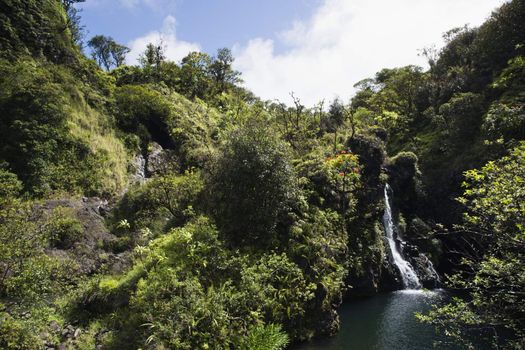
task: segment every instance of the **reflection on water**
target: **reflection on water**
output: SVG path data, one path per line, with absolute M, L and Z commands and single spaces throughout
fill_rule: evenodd
M 341 318 L 341 330 L 335 337 L 316 341 L 312 343 L 299 345 L 296 350 L 420 350 L 433 349 L 433 343 L 442 340 L 434 331 L 433 327 L 421 323 L 416 320 L 414 314 L 418 312 L 424 312 L 430 309 L 431 305 L 437 303 L 445 294 L 441 291 L 404 290 L 386 294 L 380 295 L 365 299 L 348 302 L 343 305 L 339 311 Z M 454 350 L 458 348 L 441 344 L 435 348 L 446 350 Z

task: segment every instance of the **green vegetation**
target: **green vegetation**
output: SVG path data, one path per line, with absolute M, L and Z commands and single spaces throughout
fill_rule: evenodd
M 472 338 L 481 336 L 488 338 L 494 347 L 517 349 L 523 344 L 525 320 L 523 314 L 525 303 L 523 296 L 523 287 L 525 283 L 525 274 L 523 252 L 525 245 L 525 192 L 523 191 L 525 183 L 525 143 L 521 143 L 518 147 L 512 150 L 509 156 L 488 163 L 479 170 L 471 170 L 465 173 L 464 196 L 458 199 L 467 207 L 463 230 L 469 233 L 464 236 L 483 247 L 482 251 L 475 250 L 463 259 L 464 270 L 450 277 L 451 285 L 456 288 L 469 290 L 471 300 L 455 299 L 449 304 L 434 310 L 427 316 L 419 315 L 422 320 L 446 329 L 453 338 L 473 349 Z
M 525 58 L 525 1 L 515 0 L 502 5 L 480 28 L 459 28 L 446 33 L 446 46 L 438 52 L 426 51 L 431 69 L 410 66 L 384 70 L 356 84 L 357 93 L 348 104 L 336 99 L 325 110 L 322 104 L 307 109 L 293 94 L 293 106 L 261 100 L 240 86 L 241 75 L 232 68 L 234 58 L 228 49 L 220 49 L 215 56 L 193 51 L 178 64 L 166 59 L 163 45 L 149 44 L 136 67 L 123 64 L 128 49 L 102 34 L 88 40 L 93 60 L 81 53 L 82 27 L 73 1 L 3 1 L 0 16 L 0 348 L 5 349 L 40 349 L 46 345 L 74 349 L 282 349 L 292 343 L 335 333 L 339 325 L 336 310 L 344 296 L 368 295 L 398 287 L 382 238 L 383 189 L 387 181 L 395 191 L 395 219 L 414 256 L 428 255 L 441 273 L 449 275 L 445 283 L 466 295 L 419 317 L 470 347 L 472 336 L 486 338 L 502 349 L 523 346 L 525 272 L 523 259 L 525 216 L 525 144 Z

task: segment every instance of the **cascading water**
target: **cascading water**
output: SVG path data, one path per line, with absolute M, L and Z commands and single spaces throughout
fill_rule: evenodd
M 385 210 L 383 217 L 383 224 L 386 232 L 386 236 L 394 263 L 398 269 L 402 279 L 404 289 L 417 289 L 421 288 L 421 284 L 417 275 L 411 264 L 404 259 L 399 248 L 398 247 L 394 238 L 394 228 L 395 228 L 392 215 L 389 193 L 391 189 L 387 183 L 384 189 Z

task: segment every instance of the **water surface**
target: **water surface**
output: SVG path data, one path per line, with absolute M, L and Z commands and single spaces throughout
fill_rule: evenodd
M 444 340 L 443 337 L 435 334 L 433 327 L 419 322 L 415 318 L 414 313 L 428 311 L 432 304 L 438 303 L 445 295 L 443 291 L 404 290 L 391 293 L 378 295 L 373 297 L 347 302 L 339 309 L 341 320 L 341 330 L 335 337 L 322 339 L 306 344 L 301 344 L 295 350 L 422 350 L 433 349 L 433 342 Z M 460 348 L 449 345 L 440 344 L 434 349 L 451 350 L 455 350 Z

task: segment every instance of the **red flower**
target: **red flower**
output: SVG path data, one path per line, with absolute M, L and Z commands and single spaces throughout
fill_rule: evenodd
M 339 176 L 343 176 L 346 174 L 344 172 L 340 172 L 339 175 Z

